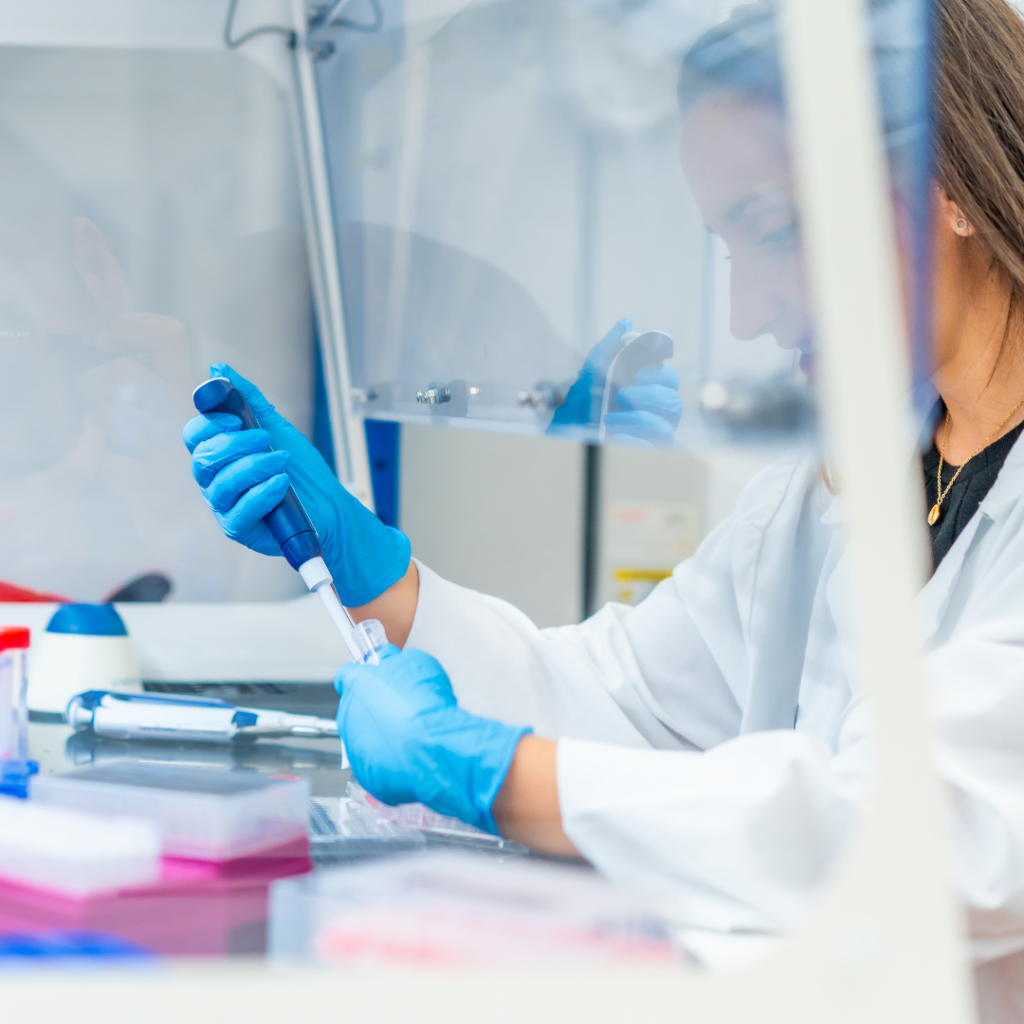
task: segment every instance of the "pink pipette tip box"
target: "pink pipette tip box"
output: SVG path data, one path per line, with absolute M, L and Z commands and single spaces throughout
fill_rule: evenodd
M 308 838 L 302 837 L 252 856 L 214 862 L 165 855 L 161 861 L 161 878 L 153 883 L 77 898 L 0 879 L 0 932 L 30 933 L 69 928 L 105 932 L 128 939 L 157 953 L 174 956 L 260 955 L 265 949 L 269 885 L 275 880 L 311 871 Z

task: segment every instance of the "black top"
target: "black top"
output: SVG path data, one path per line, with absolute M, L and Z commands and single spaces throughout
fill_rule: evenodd
M 1022 423 L 967 462 L 962 471 L 943 501 L 940 518 L 930 529 L 934 572 L 992 487 L 1010 451 L 1024 428 Z M 924 454 L 923 461 L 927 511 L 931 510 L 938 498 L 937 477 L 939 452 L 934 442 L 931 449 Z M 957 472 L 958 467 L 943 463 L 943 490 Z

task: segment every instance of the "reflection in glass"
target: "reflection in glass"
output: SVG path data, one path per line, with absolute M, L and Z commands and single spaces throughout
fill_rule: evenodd
M 243 58 L 225 54 L 137 53 L 14 48 L 5 50 L 0 81 L 0 419 L 5 440 L 0 450 L 0 580 L 81 600 L 97 600 L 150 572 L 168 577 L 179 600 L 264 599 L 294 595 L 299 585 L 287 569 L 226 544 L 195 489 L 181 437 L 181 426 L 193 413 L 188 396 L 213 359 L 230 359 L 243 371 L 274 382 L 275 397 L 302 428 L 311 427 L 313 367 L 308 276 L 284 100 L 278 85 Z
M 674 924 L 716 932 L 783 933 L 804 918 L 856 837 L 873 766 L 842 498 L 815 445 L 815 342 L 773 7 L 661 1 L 508 0 L 467 4 L 448 20 L 401 22 L 388 4 L 370 32 L 341 32 L 319 63 L 353 379 L 371 415 L 459 422 L 594 441 L 707 450 L 739 441 L 784 452 L 744 488 L 733 514 L 635 608 L 610 603 L 583 624 L 540 631 L 516 609 L 407 563 L 375 591 L 389 637 L 408 640 L 374 665 L 341 669 L 339 729 L 366 800 L 329 823 L 337 847 L 354 821 L 372 821 L 364 841 L 440 818 L 472 823 L 493 847 L 507 839 L 546 853 L 584 856 L 612 882 L 644 892 Z M 245 80 L 227 122 L 216 122 L 193 164 L 133 122 L 103 136 L 116 161 L 90 139 L 81 154 L 64 124 L 53 129 L 52 151 L 12 142 L 11 194 L 36 196 L 6 215 L 7 359 L 22 382 L 5 414 L 24 443 L 5 470 L 19 530 L 34 486 L 48 501 L 34 525 L 61 538 L 61 576 L 32 566 L 37 585 L 70 587 L 166 564 L 189 595 L 237 593 L 250 563 L 222 538 L 195 494 L 178 438 L 189 389 L 209 357 L 230 358 L 302 427 L 312 381 L 304 267 L 284 242 L 292 213 L 287 166 L 253 182 L 230 160 L 241 106 L 263 87 Z M 897 208 L 915 184 L 915 142 L 923 139 L 914 63 L 922 33 L 897 31 L 914 4 L 877 3 L 874 26 L 911 98 L 890 122 Z M 295 473 L 294 483 L 325 537 L 334 525 L 338 587 L 383 560 L 380 523 L 356 537 L 324 475 Z M 536 753 L 552 816 L 530 794 L 510 811 L 520 753 Z M 407 917 L 390 918 L 356 913 L 383 945 Z M 344 921 L 328 921 L 329 962 L 345 962 Z M 102 742 L 67 744 L 66 757 L 102 761 L 110 752 Z M 220 752 L 209 763 L 259 769 L 269 762 Z M 319 883 L 292 889 L 297 903 L 339 893 Z M 239 133 L 263 155 L 282 143 L 255 130 Z M 193 180 L 186 171 L 212 168 L 227 149 L 225 177 Z M 135 159 L 129 187 L 109 184 L 126 154 Z M 450 894 L 470 873 L 443 870 L 436 888 Z M 266 559 L 261 593 L 272 592 L 283 565 Z M 298 769 L 323 768 L 298 750 L 279 754 Z M 11 551 L 51 551 L 33 535 Z M 63 527 L 68 507 L 88 544 Z M 122 68 L 134 84 L 157 71 Z M 381 805 L 426 805 L 393 815 Z M 196 140 L 194 123 L 171 138 Z
M 358 782 L 383 803 L 423 803 L 551 854 L 580 853 L 612 879 L 654 895 L 677 922 L 709 931 L 781 932 L 802 920 L 853 845 L 874 773 L 841 475 L 818 448 L 816 397 L 818 347 L 774 4 L 505 1 L 469 3 L 444 22 L 387 21 L 373 37 L 344 37 L 318 70 L 328 140 L 353 372 L 368 413 L 654 447 L 682 446 L 713 465 L 721 449 L 750 445 L 766 456 L 726 519 L 634 608 L 609 603 L 581 625 L 538 631 L 515 608 L 458 587 L 419 565 L 418 596 L 410 600 L 408 645 L 373 669 L 344 669 L 340 727 Z M 914 262 L 920 257 L 927 131 L 922 5 L 894 0 L 870 5 L 870 21 L 910 318 L 922 337 Z M 525 724 L 535 735 L 517 738 L 512 771 L 490 805 L 473 785 L 498 773 L 495 750 Z M 654 500 L 644 508 L 622 508 L 624 523 L 665 521 Z M 416 715 L 390 714 L 392 691 L 416 707 Z M 666 478 L 684 464 L 664 462 Z
M 338 53 L 318 65 L 339 235 L 352 373 L 371 416 L 448 419 L 645 445 L 700 448 L 719 439 L 760 444 L 805 439 L 814 428 L 813 319 L 807 295 L 774 12 L 771 4 L 731 5 L 683 0 L 632 4 L 508 0 L 470 3 L 442 23 L 387 22 L 377 35 L 337 37 Z M 916 4 L 875 4 L 873 30 L 897 188 L 916 196 L 925 157 L 923 92 L 915 83 L 924 54 Z M 625 316 L 631 333 L 662 331 L 674 342 L 661 379 L 653 359 L 619 404 L 608 371 L 618 347 L 605 333 Z M 910 240 L 923 220 L 911 204 Z

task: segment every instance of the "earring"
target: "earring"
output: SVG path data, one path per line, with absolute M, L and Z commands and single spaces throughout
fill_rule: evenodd
M 965 217 L 959 217 L 955 223 L 955 227 L 958 233 L 962 234 L 966 234 L 969 226 Z

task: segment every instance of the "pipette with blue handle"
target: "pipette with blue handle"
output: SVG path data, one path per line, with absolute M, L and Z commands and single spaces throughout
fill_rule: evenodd
M 271 710 L 240 707 L 218 699 L 162 694 L 89 691 L 77 695 L 69 702 L 65 715 L 67 722 L 77 731 L 89 729 L 101 737 L 124 740 L 158 740 L 223 743 L 249 739 L 290 737 L 305 738 L 337 738 L 338 732 L 335 720 Z
M 317 592 L 355 661 L 379 665 L 378 651 L 387 643 L 384 628 L 378 620 L 371 619 L 356 623 L 342 604 L 333 585 L 333 579 L 325 563 L 318 536 L 294 489 L 290 487 L 281 503 L 268 514 L 264 520 L 289 564 L 300 573 L 309 590 Z M 260 424 L 243 396 L 226 377 L 214 377 L 200 384 L 193 392 L 193 403 L 200 413 L 222 412 L 232 414 L 242 421 L 242 429 L 258 429 Z

